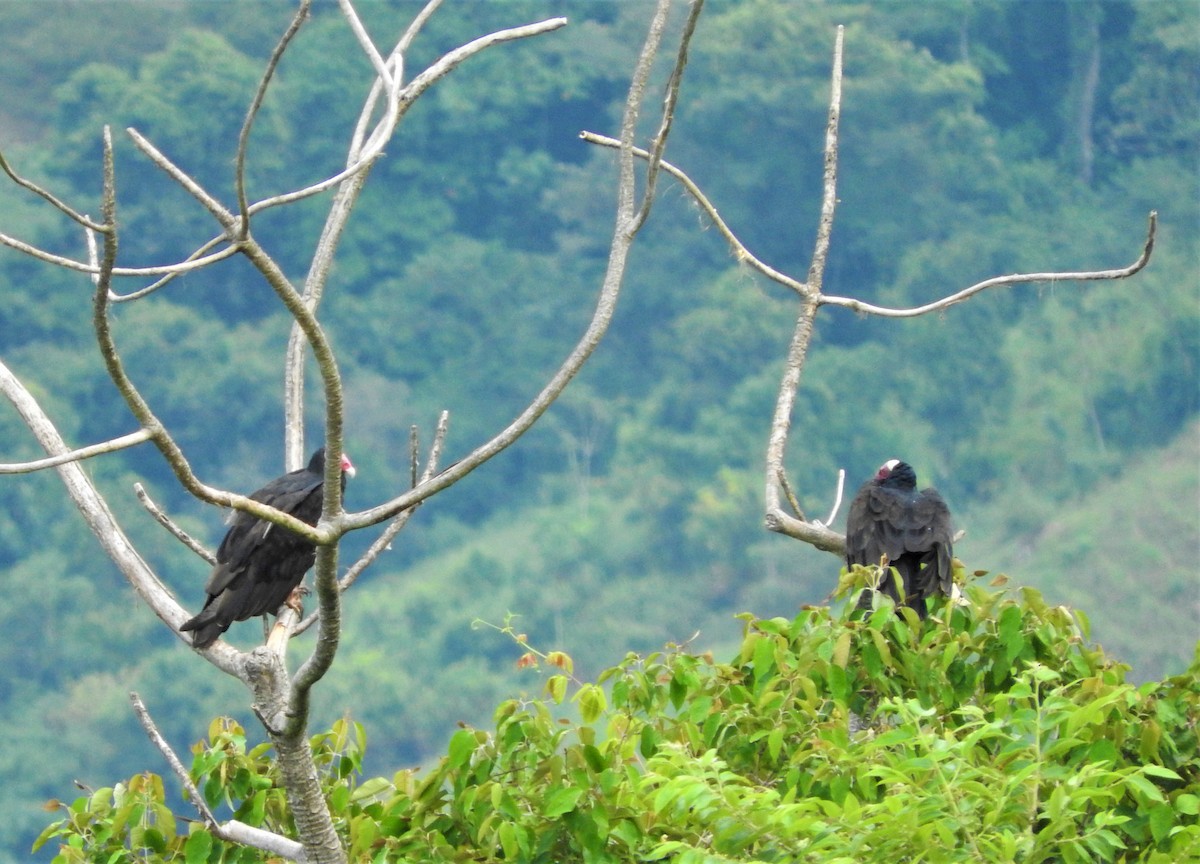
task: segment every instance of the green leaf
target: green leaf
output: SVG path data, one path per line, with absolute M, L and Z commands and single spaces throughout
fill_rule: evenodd
M 498 834 L 504 853 L 504 857 L 506 861 L 515 861 L 519 859 L 520 855 L 520 851 L 517 836 L 517 831 L 514 825 L 510 822 L 503 822 L 499 827 Z
M 195 828 L 184 844 L 184 864 L 205 864 L 209 860 L 209 855 L 212 851 L 212 836 L 205 828 Z
M 585 789 L 577 787 L 562 787 L 551 790 L 546 796 L 542 811 L 545 818 L 556 818 L 574 809 Z
M 782 746 L 784 728 L 781 726 L 776 726 L 767 737 L 768 753 L 772 763 L 778 762 Z
M 1152 835 L 1156 842 L 1161 843 L 1168 835 L 1175 824 L 1175 810 L 1168 804 L 1162 804 L 1149 809 L 1148 820 Z
M 639 741 L 639 753 L 645 758 L 649 758 L 657 752 L 659 737 L 657 730 L 652 726 L 646 724 L 641 731 Z
M 390 781 L 382 777 L 375 777 L 367 780 L 356 787 L 351 795 L 349 800 L 359 803 L 391 791 L 394 787 Z
M 775 641 L 768 637 L 761 637 L 754 648 L 753 661 L 756 680 L 760 683 L 764 680 L 775 665 Z
M 1161 790 L 1157 786 L 1140 774 L 1134 773 L 1126 776 L 1124 780 L 1126 787 L 1133 791 L 1137 792 L 1141 797 L 1154 802 L 1162 802 L 1165 800 Z
M 848 665 L 852 633 L 848 630 L 844 630 L 839 636 L 834 647 L 832 660 L 835 666 L 844 670 Z
M 1189 793 L 1181 793 L 1174 801 L 1174 805 L 1177 811 L 1186 815 L 1200 815 L 1200 796 Z
M 580 714 L 583 723 L 588 724 L 596 722 L 607 708 L 607 701 L 603 689 L 594 684 L 586 684 L 580 688 L 574 699 L 579 704 Z
M 1179 781 L 1184 780 L 1178 773 L 1166 767 L 1154 764 L 1147 764 L 1142 766 L 1142 770 L 1145 774 L 1156 777 Z
M 476 740 L 473 730 L 461 729 L 453 733 L 448 748 L 448 766 L 452 769 L 463 767 L 468 763 L 476 747 Z
M 548 678 L 545 685 L 545 691 L 550 697 L 555 704 L 561 704 L 565 697 L 568 683 L 567 677 L 563 675 L 556 675 Z

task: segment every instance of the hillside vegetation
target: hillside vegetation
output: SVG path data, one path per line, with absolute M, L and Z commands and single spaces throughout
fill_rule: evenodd
M 816 221 L 833 27 L 847 25 L 839 208 L 825 290 L 876 302 L 919 304 L 993 274 L 1127 265 L 1137 257 L 1150 209 L 1161 219 L 1153 263 L 1132 281 L 1005 288 L 926 320 L 885 321 L 833 310 L 822 319 L 799 393 L 789 468 L 807 512 L 827 512 L 839 467 L 853 488 L 886 459 L 901 456 L 944 495 L 966 535 L 955 549 L 968 571 L 988 569 L 1092 616 L 1092 637 L 1139 682 L 1183 674 L 1194 655 L 1200 606 L 1195 560 L 1200 544 L 1200 174 L 1200 10 L 1194 2 L 993 2 L 802 4 L 741 0 L 708 8 L 694 43 L 668 158 L 689 172 L 758 257 L 802 276 Z M 539 646 L 569 652 L 583 678 L 671 641 L 730 654 L 744 638 L 735 614 L 793 621 L 801 604 L 823 604 L 837 582 L 839 560 L 762 530 L 761 471 L 770 413 L 794 314 L 792 299 L 740 266 L 678 188 L 668 183 L 636 249 L 613 331 L 564 397 L 520 444 L 420 511 L 409 528 L 347 598 L 344 648 L 314 707 L 326 726 L 349 710 L 372 734 L 367 770 L 383 774 L 433 761 L 461 721 L 482 728 L 497 705 L 525 688 L 512 642 L 473 621 L 501 624 L 511 612 Z M 447 464 L 511 419 L 578 337 L 597 287 L 611 223 L 613 156 L 579 142 L 579 129 L 610 133 L 648 10 L 642 3 L 447 3 L 413 45 L 412 69 L 483 31 L 564 12 L 573 22 L 561 32 L 474 58 L 421 99 L 372 177 L 342 248 L 323 314 L 347 382 L 348 448 L 360 470 L 347 492 L 351 509 L 376 503 L 407 484 L 409 427 L 429 438 L 439 411 L 451 411 Z M 47 819 L 40 803 L 159 764 L 128 709 L 124 691 L 139 688 L 176 746 L 201 738 L 219 713 L 253 727 L 244 695 L 162 630 L 103 558 L 52 474 L 2 479 L 0 536 L 0 719 L 0 859 L 22 860 Z M 228 199 L 238 130 L 267 56 L 292 12 L 288 4 L 103 4 L 0 4 L 0 147 L 13 166 L 84 211 L 98 208 L 100 129 L 134 127 Z M 281 471 L 281 360 L 289 319 L 244 264 L 227 263 L 188 277 L 116 314 L 116 337 L 136 379 L 207 483 L 248 492 Z M 99 363 L 90 329 L 89 282 L 0 248 L 0 357 L 29 383 L 74 446 L 130 431 L 134 424 Z M 263 195 L 335 174 L 371 71 L 332 5 L 320 5 L 284 61 L 249 148 L 251 194 Z M 88 463 L 131 537 L 185 605 L 199 606 L 207 568 L 148 518 L 129 491 L 136 480 L 191 533 L 215 546 L 222 515 L 189 500 L 153 450 L 141 448 Z M 214 231 L 155 168 L 118 143 L 123 258 L 131 264 L 182 259 Z M 79 257 L 80 232 L 12 183 L 0 183 L 0 231 Z M 321 206 L 259 221 L 256 232 L 285 266 L 299 271 L 320 228 Z M 14 411 L 0 410 L 4 462 L 39 456 Z M 415 7 L 366 3 L 366 26 L 392 39 Z M 260 638 L 253 621 L 230 631 L 238 645 Z

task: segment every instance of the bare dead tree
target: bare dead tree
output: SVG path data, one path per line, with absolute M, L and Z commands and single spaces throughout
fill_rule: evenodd
M 303 0 L 270 57 L 239 134 L 234 171 L 235 206 L 227 207 L 135 129 L 126 130 L 135 147 L 207 211 L 218 226 L 213 237 L 180 262 L 132 267 L 118 266 L 118 193 L 111 134 L 105 128 L 101 219 L 93 219 L 17 173 L 2 156 L 0 167 L 11 180 L 81 226 L 91 250 L 88 261 L 74 261 L 0 232 L 0 244 L 52 265 L 87 275 L 93 280 L 92 323 L 102 362 L 138 426 L 133 432 L 94 445 L 70 448 L 25 384 L 0 363 L 0 386 L 48 458 L 0 466 L 0 473 L 25 473 L 55 467 L 72 500 L 105 550 L 141 598 L 177 636 L 188 615 L 133 546 L 80 461 L 151 442 L 184 488 L 200 501 L 242 511 L 300 534 L 317 545 L 315 576 L 318 613 L 297 626 L 294 614 L 282 614 L 266 645 L 245 653 L 220 640 L 200 654 L 216 667 L 243 682 L 253 693 L 253 708 L 272 740 L 298 834 L 294 840 L 217 822 L 190 787 L 202 819 L 222 838 L 294 860 L 336 864 L 346 861 L 322 793 L 307 739 L 309 693 L 334 662 L 340 635 L 340 595 L 404 527 L 415 508 L 517 441 L 557 399 L 605 335 L 620 292 L 629 250 L 652 205 L 655 177 L 670 130 L 675 100 L 701 0 L 695 0 L 680 40 L 642 194 L 637 193 L 634 135 L 653 66 L 666 30 L 671 0 L 658 1 L 629 86 L 618 143 L 617 207 L 608 263 L 591 321 L 573 349 L 525 409 L 505 427 L 446 470 L 437 470 L 449 418 L 443 413 L 421 471 L 413 444 L 413 487 L 357 514 L 344 511 L 338 473 L 343 441 L 342 383 L 336 357 L 317 315 L 337 246 L 371 169 L 392 140 L 400 120 L 422 94 L 461 63 L 494 45 L 547 33 L 567 24 L 558 17 L 487 34 L 445 54 L 417 76 L 405 80 L 405 53 L 441 0 L 428 2 L 388 53 L 380 52 L 349 0 L 338 0 L 343 18 L 374 69 L 375 79 L 352 133 L 344 170 L 299 189 L 252 202 L 245 181 L 250 134 L 279 62 L 308 17 L 312 0 Z M 303 453 L 304 357 L 311 350 L 319 373 L 324 405 L 327 466 L 322 513 L 315 527 L 240 494 L 210 486 L 195 475 L 181 446 L 127 373 L 109 324 L 112 304 L 142 301 L 176 277 L 236 255 L 245 257 L 274 292 L 295 322 L 285 358 L 285 457 L 288 467 L 298 467 Z M 256 214 L 332 190 L 333 199 L 303 285 L 295 286 L 250 230 Z M 369 550 L 338 579 L 338 543 L 347 533 L 388 522 Z M 292 676 L 284 663 L 289 635 L 315 623 L 319 629 L 313 650 Z M 188 789 L 191 783 L 136 694 L 133 706 L 146 731 Z M 141 492 L 142 501 L 164 528 L 211 564 L 211 554 L 179 528 Z M 156 280 L 124 294 L 115 289 L 114 281 L 127 278 Z
M 1147 235 L 1140 256 L 1129 266 L 1102 270 L 1023 273 L 992 277 L 920 306 L 908 308 L 886 308 L 854 298 L 826 295 L 822 290 L 837 201 L 838 135 L 841 105 L 844 30 L 839 25 L 835 39 L 828 118 L 825 133 L 823 187 L 817 232 L 807 279 L 802 280 L 779 271 L 752 254 L 720 216 L 715 206 L 682 169 L 657 159 L 651 151 L 635 150 L 637 156 L 659 166 L 683 186 L 730 246 L 735 259 L 796 294 L 799 307 L 776 400 L 765 456 L 765 527 L 839 556 L 844 555 L 845 537 L 828 527 L 836 515 L 837 505 L 825 522 L 805 517 L 785 470 L 785 457 L 799 383 L 811 343 L 816 314 L 824 306 L 842 307 L 861 314 L 892 318 L 909 318 L 940 312 L 988 289 L 1030 283 L 1125 279 L 1139 272 L 1149 261 L 1154 245 L 1157 217 L 1155 211 L 1149 214 Z M 602 146 L 619 147 L 620 141 L 585 131 L 583 139 Z M 782 505 L 786 495 L 792 512 Z M 836 494 L 840 502 L 841 481 Z

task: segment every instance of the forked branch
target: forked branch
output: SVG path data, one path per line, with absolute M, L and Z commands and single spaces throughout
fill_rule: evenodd
M 608 262 L 600 294 L 589 325 L 574 348 L 535 398 L 507 427 L 446 470 L 419 484 L 413 489 L 371 509 L 345 515 L 342 524 L 349 531 L 385 521 L 451 485 L 512 444 L 531 427 L 558 397 L 588 359 L 605 334 L 612 319 L 623 280 L 629 251 L 638 225 L 636 203 L 633 141 L 638 117 L 653 63 L 664 33 L 671 0 L 659 0 L 629 88 L 623 116 L 618 151 L 618 202 Z M 676 59 L 677 69 L 687 60 L 687 42 L 694 31 L 685 29 Z M 660 128 L 665 130 L 660 148 L 665 146 L 671 123 L 664 121 Z M 674 109 L 674 100 L 665 100 L 664 111 Z

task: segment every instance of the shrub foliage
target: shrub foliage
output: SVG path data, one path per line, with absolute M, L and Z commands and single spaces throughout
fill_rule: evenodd
M 541 698 L 506 700 L 494 710 L 494 728 L 457 730 L 434 768 L 366 779 L 360 775 L 366 737 L 360 724 L 342 720 L 312 741 L 341 834 L 353 861 L 687 862 L 1108 861 L 1175 862 L 1200 859 L 1200 655 L 1186 674 L 1137 686 L 1124 680 L 1127 668 L 1090 643 L 1083 613 L 1049 605 L 1033 589 L 1004 590 L 1001 576 L 987 585 L 975 578 L 961 602 L 942 605 L 924 622 L 886 600 L 872 612 L 807 606 L 793 620 L 744 617 L 744 639 L 735 657 L 725 664 L 678 644 L 648 657 L 632 654 L 588 683 L 574 678 L 570 656 L 533 651 L 510 626 L 503 627 L 526 652 L 518 663 L 547 670 Z M 38 841 L 60 843 L 56 862 L 180 861 L 195 864 L 264 860 L 266 854 L 217 841 L 203 825 L 171 812 L 160 777 L 148 773 L 77 799 Z M 292 827 L 267 744 L 248 748 L 244 733 L 234 722 L 219 718 L 195 750 L 191 774 L 211 807 L 226 806 L 239 821 L 287 834 Z

